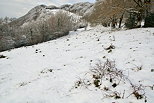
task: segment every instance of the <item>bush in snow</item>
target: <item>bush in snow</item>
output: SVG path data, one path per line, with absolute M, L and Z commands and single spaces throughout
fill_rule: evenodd
M 7 37 L 0 38 L 0 50 L 2 51 L 7 49 L 11 49 L 15 47 L 15 42 L 13 38 L 9 36 L 5 36 Z
M 113 89 L 114 88 L 120 84 L 120 82 L 125 81 L 127 79 L 123 73 L 123 71 L 122 70 L 118 70 L 115 65 L 115 62 L 113 61 L 111 61 L 107 59 L 106 62 L 103 63 L 100 61 L 97 63 L 96 64 L 92 69 L 89 70 L 91 71 L 86 74 L 90 74 L 90 78 L 86 78 L 85 80 L 87 81 L 85 81 L 81 79 L 78 81 L 77 81 L 76 85 L 78 86 L 82 86 L 79 84 L 84 84 L 88 86 L 92 85 L 96 87 L 97 88 L 101 88 L 103 85 L 103 80 L 107 81 L 112 84 Z M 77 88 L 76 86 L 75 88 Z
M 131 97 L 129 96 L 133 96 L 137 99 L 144 99 L 146 103 L 147 102 L 147 98 L 145 94 L 145 86 L 141 85 L 134 84 L 125 74 L 124 76 L 124 71 L 120 70 L 116 68 L 115 61 L 111 61 L 107 59 L 104 63 L 100 61 L 99 62 L 95 64 L 95 66 L 90 69 L 90 71 L 85 74 L 85 78 L 81 79 L 80 77 L 75 83 L 75 84 L 73 88 L 75 89 L 83 87 L 91 90 L 91 87 L 97 88 L 97 90 L 101 90 L 104 95 L 105 99 L 106 98 L 123 99 Z M 130 91 L 128 91 L 126 92 L 125 90 L 129 89 L 122 86 L 124 85 L 128 85 L 125 87 L 130 87 Z M 122 89 L 119 89 L 120 88 Z

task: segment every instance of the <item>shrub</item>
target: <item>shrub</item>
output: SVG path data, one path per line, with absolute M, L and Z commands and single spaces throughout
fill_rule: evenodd
M 7 49 L 11 49 L 14 48 L 15 44 L 15 42 L 12 37 L 8 36 L 1 38 L 0 41 L 0 51 L 3 51 Z
M 106 62 L 102 63 L 100 60 L 91 70 L 90 68 L 90 72 L 87 73 L 90 74 L 90 78 L 86 78 L 85 80 L 80 79 L 79 81 L 84 81 L 80 83 L 82 83 L 87 86 L 93 85 L 97 88 L 99 88 L 103 85 L 102 83 L 103 79 L 105 81 L 107 81 L 112 84 L 113 89 L 114 88 L 123 80 L 124 82 L 126 78 L 127 79 L 123 73 L 123 71 L 122 70 L 118 70 L 115 65 L 115 62 L 113 61 L 111 61 L 107 59 Z M 79 86 L 81 86 L 80 84 Z
M 140 84 L 139 85 L 132 83 L 126 75 L 124 75 L 124 71 L 120 70 L 116 68 L 115 61 L 111 61 L 107 59 L 104 63 L 100 61 L 91 69 L 90 68 L 90 72 L 87 72 L 84 79 L 81 79 L 81 78 L 77 81 L 75 82 L 75 86 L 72 87 L 75 89 L 79 88 L 84 87 L 90 90 L 92 89 L 88 87 L 94 86 L 96 90 L 101 90 L 104 95 L 105 98 L 123 99 L 125 99 L 131 97 L 129 96 L 133 96 L 137 99 L 144 99 L 146 103 L 147 102 L 147 98 L 145 94 L 145 86 L 144 86 Z M 124 87 L 123 86 L 123 90 L 120 90 L 119 87 L 121 87 L 125 84 L 129 85 L 130 89 L 130 91 L 127 91 L 126 96 L 125 95 L 125 90 L 128 88 Z M 121 84 L 123 85 L 120 85 Z
M 125 27 L 129 29 L 131 29 L 135 27 L 135 15 L 134 14 L 130 14 L 129 18 L 126 20 Z
M 145 19 L 145 22 L 144 27 L 154 27 L 154 13 L 149 14 Z

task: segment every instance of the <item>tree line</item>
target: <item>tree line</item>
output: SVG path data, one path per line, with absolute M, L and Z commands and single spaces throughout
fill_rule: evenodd
M 154 26 L 154 18 L 152 18 L 154 14 L 151 9 L 153 9 L 150 7 L 154 6 L 152 2 L 152 0 L 96 0 L 96 3 L 94 5 L 94 9 L 90 15 L 84 17 L 85 19 L 93 24 L 101 24 L 105 26 L 107 26 L 111 25 L 111 27 L 115 28 L 117 24 L 119 28 L 121 28 L 121 24 L 124 23 L 125 23 L 125 27 L 132 29 L 131 28 L 141 27 L 141 22 L 144 21 L 145 21 L 145 27 Z
M 77 21 L 67 12 L 61 11 L 56 12 L 58 13 L 53 14 L 47 19 L 40 20 L 36 21 L 30 22 L 27 24 L 21 26 L 17 26 L 14 24 L 10 26 L 9 23 L 4 23 L 1 25 L 0 26 L 0 51 L 2 51 L 6 50 L 23 46 L 26 46 L 35 44 L 43 42 L 50 40 L 55 39 L 57 38 L 68 34 L 70 30 L 73 30 L 77 27 L 75 26 Z

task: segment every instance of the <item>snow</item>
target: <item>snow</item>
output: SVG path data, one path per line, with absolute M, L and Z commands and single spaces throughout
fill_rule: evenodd
M 154 28 L 142 28 L 130 30 L 121 30 L 119 31 L 113 30 L 99 26 L 95 27 L 90 27 L 86 31 L 82 29 L 75 31 L 71 31 L 69 35 L 61 38 L 40 44 L 32 46 L 15 49 L 9 51 L 1 52 L 0 55 L 8 56 L 5 58 L 0 58 L 0 103 L 144 103 L 144 99 L 138 100 L 132 95 L 128 98 L 121 99 L 107 98 L 104 97 L 104 91 L 100 90 L 93 86 L 88 89 L 83 87 L 76 89 L 72 87 L 76 84 L 75 83 L 79 78 L 83 78 L 87 72 L 91 69 L 91 65 L 93 65 L 99 60 L 104 62 L 107 58 L 111 60 L 114 60 L 118 69 L 126 71 L 125 73 L 134 84 L 142 84 L 146 86 L 145 91 L 147 98 L 147 103 L 152 103 L 154 100 L 154 91 L 147 86 L 154 86 L 154 72 L 150 72 L 154 67 Z M 132 92 L 129 85 L 121 83 L 115 90 L 126 90 L 125 98 Z M 111 44 L 115 46 L 111 53 L 104 49 L 111 45 Z M 142 66 L 142 70 L 136 70 L 137 65 L 138 67 Z M 105 82 L 104 80 L 105 85 L 111 85 Z
M 58 12 L 62 12 L 68 14 L 74 22 L 79 22 L 82 16 L 80 16 L 74 13 L 72 13 L 68 11 L 61 9 L 55 7 L 56 9 L 48 9 L 49 8 L 50 8 L 50 5 L 49 7 L 47 6 L 43 5 L 45 6 L 40 5 L 38 6 L 37 6 L 32 9 L 24 16 L 19 19 L 19 21 L 23 22 L 24 23 L 20 26 L 23 27 L 24 27 L 31 23 L 33 24 L 34 23 L 40 23 L 38 22 L 47 20 L 52 16 Z M 52 6 L 51 4 L 51 8 L 52 8 Z M 36 19 L 36 20 L 34 19 L 35 17 Z M 54 8 L 54 5 L 53 7 Z
M 83 17 L 76 14 L 70 12 L 62 9 L 48 9 L 44 8 L 42 9 L 37 13 L 40 15 L 36 15 L 38 16 L 36 20 L 29 20 L 28 22 L 22 23 L 24 24 L 20 27 L 24 27 L 27 26 L 31 23 L 34 24 L 35 23 L 39 23 L 39 22 L 48 20 L 50 17 L 55 15 L 56 13 L 61 12 L 68 14 L 68 16 L 70 16 L 72 21 L 76 23 L 78 22 L 79 24 L 81 21 L 81 17 Z M 31 11 L 31 14 L 26 14 L 30 16 L 28 17 L 32 17 L 30 18 L 35 17 L 31 15 L 35 14 L 36 14 L 36 13 Z
M 89 12 L 89 8 L 91 11 L 91 7 L 92 8 L 94 4 L 93 3 L 85 2 L 78 2 L 80 3 L 76 3 L 72 5 L 64 5 L 61 7 L 59 8 L 61 8 L 68 11 L 73 12 L 75 12 L 80 15 L 84 15 L 85 13 Z

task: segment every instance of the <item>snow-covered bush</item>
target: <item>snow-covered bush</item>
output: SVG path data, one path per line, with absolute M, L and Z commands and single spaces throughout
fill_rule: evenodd
M 28 45 L 28 38 L 24 35 L 20 35 L 16 36 L 15 40 L 16 42 L 15 43 L 15 47 L 19 47 Z
M 14 48 L 15 46 L 15 42 L 12 37 L 8 36 L 5 37 L 1 38 L 0 39 L 0 51 L 1 51 Z
M 52 15 L 51 18 L 50 17 L 48 21 L 50 29 L 52 29 L 53 32 L 58 32 L 56 31 L 60 32 L 58 31 L 63 32 L 67 32 L 71 30 L 72 30 L 73 21 L 72 23 L 71 19 L 71 15 L 70 17 L 68 12 L 59 11 L 55 13 L 53 17 Z

